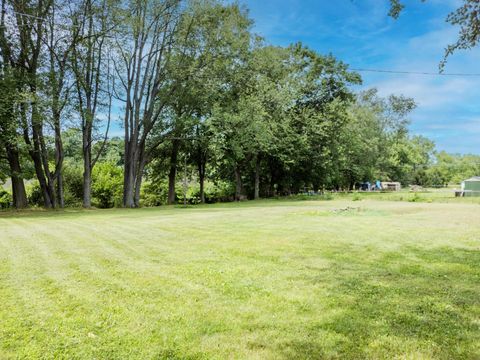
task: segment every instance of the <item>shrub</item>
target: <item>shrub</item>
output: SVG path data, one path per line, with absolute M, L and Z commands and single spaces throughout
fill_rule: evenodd
M 219 181 L 215 183 L 211 182 L 205 182 L 205 198 L 207 203 L 221 202 L 232 201 L 234 197 L 235 191 L 235 186 L 232 182 Z
M 165 180 L 156 181 L 158 180 L 154 180 L 150 181 L 144 181 L 142 185 L 141 194 L 141 205 L 149 207 L 155 206 L 159 206 L 167 203 L 168 193 L 168 182 Z
M 321 194 L 320 193 L 312 194 L 313 195 L 307 194 L 309 195 L 305 194 L 292 195 L 287 198 L 290 198 L 288 199 L 305 201 L 312 200 L 316 201 L 319 200 L 329 201 L 334 199 L 335 197 L 332 193 L 328 192 L 326 192 Z
M 26 190 L 28 202 L 30 206 L 44 206 L 42 192 L 38 180 L 34 180 L 26 184 Z
M 168 181 L 166 178 L 161 180 L 155 180 L 145 181 L 143 184 L 141 194 L 141 206 L 159 206 L 167 203 L 168 195 Z M 205 199 L 206 203 L 212 203 L 232 200 L 234 191 L 232 184 L 220 181 L 216 183 L 208 181 L 204 183 Z M 196 204 L 200 203 L 200 187 L 198 182 L 189 182 L 186 194 L 187 204 Z M 184 189 L 183 180 L 176 183 L 175 191 L 178 203 L 183 203 Z
M 232 183 L 221 181 L 216 182 L 206 181 L 204 184 L 204 190 L 205 202 L 208 203 L 222 202 L 233 201 L 235 189 Z M 200 186 L 198 182 L 190 183 L 187 192 L 187 201 L 191 204 L 195 204 L 200 203 Z M 177 185 L 177 198 L 183 201 L 183 183 Z
M 64 163 L 63 173 L 64 193 L 64 200 L 66 206 L 81 206 L 82 202 L 83 194 L 83 170 L 81 166 L 76 164 L 72 162 Z
M 191 182 L 187 184 L 186 198 L 188 204 L 196 204 L 200 203 L 200 188 L 198 183 L 194 182 Z M 178 199 L 178 203 L 182 203 L 183 205 L 184 191 L 184 186 L 183 182 L 177 182 L 176 185 L 176 199 Z
M 6 209 L 10 207 L 12 203 L 13 200 L 11 194 L 7 191 L 0 187 L 0 209 Z
M 418 193 L 414 193 L 414 196 L 409 199 L 408 201 L 411 202 L 419 202 L 423 201 L 423 199 Z
M 123 178 L 123 174 L 122 169 L 111 162 L 106 162 L 102 163 L 98 163 L 94 168 L 92 176 L 92 193 L 93 201 L 98 207 L 105 208 L 110 208 L 116 206 L 120 206 L 122 200 Z

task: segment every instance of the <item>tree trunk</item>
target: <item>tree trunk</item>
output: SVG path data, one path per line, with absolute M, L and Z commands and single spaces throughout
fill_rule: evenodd
M 83 208 L 91 208 L 91 196 L 92 174 L 92 165 L 91 144 L 92 140 L 91 135 L 91 127 L 89 121 L 84 125 L 82 141 L 83 151 L 83 163 L 84 167 L 83 178 Z
M 57 196 L 57 203 L 60 208 L 64 208 L 65 207 L 64 192 L 63 175 L 63 171 L 61 170 L 58 175 L 57 180 L 56 188 Z
M 242 190 L 242 183 L 240 170 L 238 166 L 235 166 L 235 170 L 234 168 L 235 174 L 235 181 L 236 185 L 235 196 L 235 201 L 239 201 L 241 200 Z
M 173 140 L 172 145 L 172 150 L 170 158 L 170 169 L 168 177 L 169 181 L 168 190 L 168 202 L 166 202 L 170 205 L 174 204 L 176 199 L 175 186 L 177 163 L 178 154 L 179 142 L 178 140 Z
M 203 205 L 205 203 L 205 199 L 204 184 L 205 177 L 204 174 L 199 174 L 199 178 L 200 192 L 200 201 Z
M 134 183 L 135 183 L 132 169 L 130 166 L 130 169 L 125 168 L 124 183 L 124 193 L 123 206 L 126 208 L 131 208 L 135 207 L 134 194 Z
M 55 159 L 56 165 L 54 178 L 52 179 L 54 187 L 57 187 L 53 190 L 56 195 L 56 205 L 61 208 L 64 208 L 64 195 L 63 172 L 63 160 L 64 156 L 63 151 L 63 145 L 60 136 L 61 136 L 59 128 L 56 135 L 55 146 Z
M 203 158 L 200 155 L 198 159 L 198 165 L 197 163 L 199 177 L 200 193 L 200 201 L 201 203 L 205 203 L 205 198 L 204 185 L 206 169 L 206 163 Z
M 138 176 L 137 177 L 135 182 L 134 201 L 134 206 L 135 208 L 139 208 L 140 206 L 139 201 L 140 203 L 140 193 L 142 180 L 142 176 L 140 175 Z
M 37 154 L 33 154 L 32 157 L 34 164 L 35 171 L 37 178 L 39 181 L 39 183 L 44 203 L 44 207 L 48 209 L 53 208 L 53 204 L 51 199 L 49 195 L 48 187 L 46 179 L 43 173 L 43 171 L 39 157 Z
M 19 157 L 18 150 L 15 145 L 7 145 L 6 149 L 11 175 L 12 186 L 13 202 L 13 206 L 17 209 L 22 209 L 27 207 L 28 205 L 26 193 L 23 179 L 21 176 L 21 169 Z
M 150 160 L 150 157 L 146 154 L 145 139 L 141 139 L 138 144 L 135 138 L 132 140 L 125 142 L 124 173 L 124 180 L 123 184 L 124 188 L 123 195 L 123 207 L 130 208 L 138 208 L 140 205 L 140 195 L 143 178 L 144 169 Z M 127 132 L 126 134 L 127 138 L 129 135 Z
M 44 168 L 43 155 L 41 145 L 42 130 L 42 125 L 36 104 L 33 104 L 31 110 L 31 125 L 32 139 L 30 139 L 29 132 L 29 127 L 27 119 L 27 111 L 24 105 L 22 108 L 22 113 L 21 113 L 23 125 L 23 135 L 26 143 L 29 147 L 29 154 L 33 161 L 35 173 L 39 182 L 40 187 L 45 208 L 49 209 L 55 207 L 54 198 L 54 193 L 52 193 L 45 174 L 47 169 Z M 32 93 L 35 93 L 35 87 L 32 87 Z
M 141 156 L 141 158 L 138 170 L 136 176 L 135 182 L 134 201 L 134 207 L 138 208 L 141 205 L 139 204 L 140 198 L 140 194 L 143 177 L 143 174 L 145 166 L 147 162 L 147 159 L 143 156 Z
M 255 169 L 255 175 L 254 194 L 254 199 L 257 200 L 261 197 L 259 196 L 260 190 L 260 156 L 257 156 L 256 160 Z
M 44 203 L 44 207 L 48 209 L 54 207 L 53 201 L 50 197 L 47 181 L 43 172 L 42 163 L 39 153 L 40 150 L 35 146 L 35 149 L 30 152 L 34 165 L 35 172 L 39 183 Z
M 123 176 L 124 174 L 123 185 L 123 207 L 128 208 L 133 207 L 133 187 L 132 189 L 133 183 L 132 179 L 133 175 L 132 173 L 133 171 L 132 164 L 133 160 L 131 154 L 131 148 L 132 146 L 130 140 L 128 140 L 128 133 L 126 128 L 125 131 L 124 156 L 124 169 Z
M 56 188 L 56 200 L 57 204 L 60 208 L 64 208 L 64 195 L 63 172 L 63 167 L 64 155 L 63 144 L 61 136 L 60 114 L 57 110 L 54 117 L 55 135 L 55 166 Z M 55 105 L 55 110 L 57 107 Z
M 90 208 L 91 206 L 91 182 L 92 184 L 91 168 L 90 164 L 84 156 L 84 162 L 83 183 L 83 207 L 86 208 Z

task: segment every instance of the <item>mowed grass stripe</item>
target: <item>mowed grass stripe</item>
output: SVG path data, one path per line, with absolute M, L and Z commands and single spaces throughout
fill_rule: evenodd
M 265 202 L 182 209 L 142 209 L 138 211 L 113 210 L 61 214 L 49 213 L 0 217 L 0 295 L 6 299 L 6 306 L 1 308 L 0 357 L 39 358 L 219 358 L 406 358 L 477 358 L 479 354 L 479 261 L 478 216 L 473 210 L 474 205 L 398 203 L 368 201 L 354 202 L 342 200 L 329 202 Z M 356 210 L 338 212 L 348 207 Z

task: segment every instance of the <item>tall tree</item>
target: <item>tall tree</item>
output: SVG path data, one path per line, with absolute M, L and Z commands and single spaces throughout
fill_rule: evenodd
M 44 44 L 44 40 L 46 20 L 53 4 L 53 0 L 25 1 L 27 0 L 11 1 L 4 0 L 2 4 L 3 16 L 3 30 L 0 32 L 3 56 L 14 70 L 17 77 L 17 93 L 22 94 L 23 99 L 18 105 L 20 126 L 31 157 L 33 161 L 36 175 L 39 182 L 45 208 L 56 207 L 54 183 L 55 177 L 50 168 L 49 161 L 49 151 L 44 134 L 44 119 L 42 115 L 42 103 L 40 93 L 41 89 L 40 74 Z
M 168 104 L 173 114 L 171 126 L 171 149 L 169 179 L 169 204 L 175 200 L 175 181 L 178 153 L 181 148 L 190 153 L 189 159 L 194 160 L 197 168 L 200 185 L 200 199 L 204 202 L 204 183 L 209 149 L 207 136 L 210 134 L 206 121 L 210 116 L 214 103 L 222 97 L 222 88 L 226 83 L 234 62 L 242 59 L 242 55 L 249 46 L 250 40 L 250 35 L 249 31 L 251 23 L 244 11 L 237 4 L 225 5 L 215 0 L 198 0 L 191 1 L 183 13 L 176 35 L 174 53 L 168 69 L 171 86 L 175 91 Z
M 16 105 L 20 99 L 17 90 L 18 86 L 15 77 L 9 64 L 5 62 L 2 55 L 2 61 L 0 64 L 0 141 L 1 154 L 5 153 L 5 159 L 8 165 L 8 170 L 7 172 L 11 179 L 13 200 L 13 206 L 19 210 L 28 206 L 25 188 L 18 144 L 19 137 L 17 133 L 18 123 L 18 113 L 15 111 Z M 0 32 L 5 27 L 1 26 Z
M 70 98 L 72 94 L 72 87 L 74 78 L 70 61 L 75 47 L 80 40 L 80 26 L 74 26 L 75 13 L 71 13 L 71 6 L 57 3 L 52 4 L 52 8 L 46 23 L 45 32 L 45 41 L 47 55 L 45 75 L 47 86 L 45 86 L 44 92 L 49 109 L 48 116 L 53 131 L 55 154 L 54 158 L 55 164 L 55 170 L 50 181 L 55 182 L 56 186 L 56 201 L 59 207 L 64 207 L 63 170 L 64 153 L 62 137 L 62 126 L 64 126 L 64 114 L 67 106 L 71 104 Z
M 92 171 L 101 154 L 103 145 L 96 155 L 92 153 L 94 142 L 94 128 L 100 109 L 105 84 L 109 84 L 110 80 L 107 75 L 109 70 L 106 51 L 106 40 L 110 30 L 109 15 L 112 8 L 109 8 L 106 0 L 81 0 L 72 14 L 74 20 L 72 26 L 73 36 L 71 62 L 72 70 L 75 78 L 76 100 L 76 107 L 80 117 L 82 134 L 83 174 L 83 206 L 87 208 L 91 206 Z M 109 126 L 108 122 L 103 141 L 104 145 L 107 139 Z M 107 113 L 110 114 L 111 102 Z
M 180 0 L 129 0 L 117 13 L 117 23 L 121 24 L 114 39 L 116 56 L 113 61 L 122 89 L 116 93 L 116 97 L 123 102 L 125 111 L 123 118 L 125 139 L 124 184 L 123 207 L 137 207 L 139 203 L 140 188 L 144 170 L 147 161 L 146 152 L 147 139 L 156 125 L 165 106 L 164 100 L 158 98 L 166 78 L 166 69 L 172 50 L 175 31 L 178 23 Z

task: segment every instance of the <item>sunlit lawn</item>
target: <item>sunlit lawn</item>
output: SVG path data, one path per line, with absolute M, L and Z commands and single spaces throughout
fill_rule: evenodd
M 361 200 L 347 198 L 330 201 L 267 201 L 197 207 L 187 209 L 166 207 L 157 209 L 6 213 L 0 214 L 0 358 L 55 359 L 319 359 L 327 358 L 480 359 L 480 205 L 461 200 L 453 203 Z

